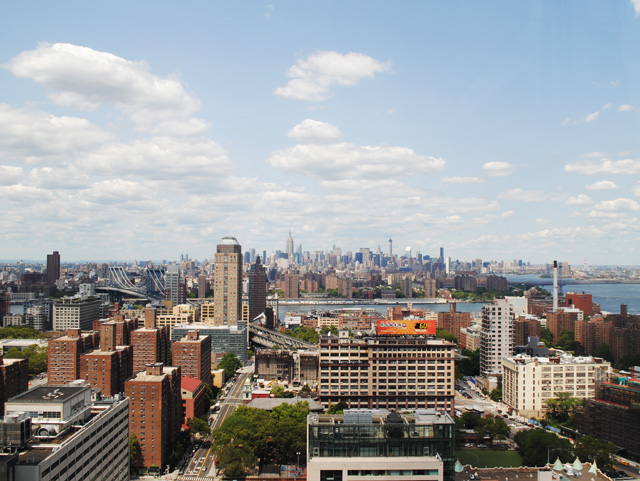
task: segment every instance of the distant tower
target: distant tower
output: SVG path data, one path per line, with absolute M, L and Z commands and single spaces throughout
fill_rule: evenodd
M 55 251 L 51 254 L 47 255 L 47 283 L 55 283 L 60 277 L 60 255 L 58 251 Z
M 214 325 L 221 326 L 237 326 L 238 319 L 242 319 L 242 269 L 243 263 L 241 247 L 236 238 L 232 237 L 224 237 L 218 246 L 214 259 Z
M 445 259 L 444 256 L 444 248 L 442 247 L 440 247 L 440 264 L 444 264 Z
M 174 306 L 185 303 L 186 299 L 186 283 L 178 265 L 174 264 L 169 265 L 165 274 L 165 299 L 173 301 Z
M 390 237 L 389 242 L 389 257 L 392 258 L 392 240 Z
M 289 258 L 293 257 L 294 253 L 294 242 L 291 233 L 291 231 L 289 231 L 289 235 L 286 242 L 286 253 L 288 258 Z
M 249 316 L 251 321 L 264 312 L 266 308 L 266 274 L 264 266 L 261 263 L 260 256 L 257 256 L 255 264 L 251 266 L 249 274 L 249 306 L 250 312 Z

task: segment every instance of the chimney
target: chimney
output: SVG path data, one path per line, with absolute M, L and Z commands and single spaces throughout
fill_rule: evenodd
M 162 363 L 152 363 L 146 365 L 146 375 L 154 375 L 158 376 L 163 374 L 163 370 L 164 364 Z
M 80 338 L 81 336 L 81 329 L 77 328 L 71 328 L 67 330 L 67 336 L 70 338 Z
M 621 304 L 620 307 L 620 315 L 624 317 L 627 317 L 628 315 L 628 306 L 625 304 Z
M 193 341 L 193 340 L 197 341 L 199 338 L 199 332 L 196 330 L 189 330 L 187 334 L 187 339 Z

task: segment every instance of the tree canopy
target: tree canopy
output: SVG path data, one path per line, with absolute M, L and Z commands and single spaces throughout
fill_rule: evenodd
M 189 427 L 192 434 L 204 437 L 208 436 L 211 432 L 211 429 L 206 420 L 196 417 L 188 419 L 187 424 Z
M 262 464 L 284 464 L 296 462 L 297 458 L 295 452 L 306 452 L 306 421 L 309 411 L 308 402 L 299 402 L 293 405 L 283 404 L 274 408 L 271 413 L 261 410 L 240 405 L 215 433 L 212 448 L 216 457 L 217 468 L 226 476 L 244 476 L 258 461 Z
M 541 429 L 529 429 L 531 430 L 521 431 L 515 435 L 514 440 L 518 446 L 517 450 L 523 459 L 522 466 L 542 466 L 547 464 L 547 462 L 554 462 L 558 456 L 563 463 L 571 462 L 575 459 L 569 439 L 561 438 L 552 432 Z
M 226 353 L 221 360 L 218 366 L 219 369 L 223 369 L 225 373 L 226 377 L 232 377 L 235 373 L 242 365 L 241 361 L 237 357 L 234 353 Z
M 545 402 L 547 408 L 546 415 L 547 419 L 561 423 L 570 423 L 573 417 L 575 410 L 575 408 L 583 403 L 582 399 L 572 397 L 570 393 L 560 392 L 556 398 L 548 399 Z
M 311 329 L 304 326 L 299 326 L 292 330 L 288 328 L 284 333 L 288 335 L 310 343 L 317 344 L 319 341 L 319 334 L 315 329 Z
M 39 346 L 34 344 L 23 349 L 12 348 L 7 351 L 4 355 L 5 358 L 20 359 L 28 359 L 29 373 L 31 376 L 39 374 L 47 371 L 48 349 L 44 346 Z
M 0 328 L 0 339 L 46 339 L 49 337 L 47 335 L 31 327 L 23 326 L 12 326 L 10 327 Z

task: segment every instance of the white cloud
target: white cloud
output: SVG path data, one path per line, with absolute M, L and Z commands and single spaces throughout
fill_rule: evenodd
M 608 102 L 610 103 L 607 103 L 601 107 L 602 112 L 603 111 L 608 110 L 612 107 L 612 103 Z
M 102 52 L 86 47 L 63 43 L 50 44 L 42 43 L 34 50 L 23 52 L 9 62 L 8 67 L 19 78 L 30 78 L 47 89 L 52 100 L 57 104 L 90 110 L 98 108 L 102 103 L 113 103 L 116 107 L 129 114 L 136 122 L 145 125 L 158 120 L 178 117 L 185 118 L 199 110 L 199 101 L 186 92 L 180 82 L 174 78 L 163 78 L 149 73 L 147 65 L 142 62 L 133 62 L 107 52 Z
M 0 104 L 0 156 L 12 159 L 32 161 L 40 160 L 44 157 L 54 155 L 71 155 L 92 148 L 96 145 L 112 138 L 110 133 L 85 119 L 74 117 L 59 117 L 37 110 L 16 108 L 6 104 Z
M 326 100 L 331 96 L 330 89 L 334 86 L 351 86 L 355 85 L 365 78 L 373 78 L 378 73 L 391 71 L 391 62 L 381 62 L 365 54 L 352 52 L 347 54 L 343 54 L 333 51 L 322 51 L 300 60 L 288 70 L 287 75 L 291 79 L 286 86 L 276 89 L 275 94 L 287 98 L 305 100 L 315 102 Z
M 79 170 L 76 166 L 71 164 L 61 167 L 45 167 L 32 169 L 29 175 L 30 182 L 37 187 L 48 189 L 71 189 L 86 188 L 90 183 L 88 176 L 84 171 Z
M 185 139 L 165 137 L 154 137 L 149 139 L 138 139 L 128 143 L 116 143 L 106 144 L 93 152 L 89 153 L 78 158 L 78 165 L 91 173 L 105 175 L 143 175 L 148 178 L 159 179 L 173 179 L 177 176 L 185 176 L 200 177 L 204 175 L 218 175 L 229 174 L 231 163 L 224 149 L 213 141 L 204 138 L 196 139 Z
M 369 178 L 392 177 L 420 174 L 443 170 L 445 163 L 444 159 L 431 157 L 417 154 L 412 149 L 401 147 L 373 146 L 358 146 L 351 143 L 342 142 L 327 145 L 311 144 L 304 144 L 271 153 L 268 158 L 269 163 L 276 168 L 322 178 Z
M 2 165 L 0 165 L 0 185 L 7 186 L 19 183 L 22 179 L 24 175 L 23 169 L 21 167 Z
M 577 162 L 566 164 L 564 168 L 565 172 L 576 172 L 587 175 L 606 174 L 631 174 L 640 173 L 640 160 L 625 159 L 614 161 L 604 158 L 599 161 Z
M 592 122 L 598 119 L 600 114 L 599 110 L 584 117 L 584 121 L 588 123 Z
M 536 202 L 544 201 L 548 200 L 553 199 L 553 196 L 548 193 L 543 191 L 529 190 L 525 190 L 521 188 L 514 188 L 501 193 L 498 197 L 502 199 L 515 201 Z
M 568 205 L 586 205 L 593 204 L 594 202 L 590 197 L 584 194 L 579 194 L 581 195 L 570 197 L 570 198 L 566 200 L 565 204 Z
M 629 210 L 636 211 L 640 210 L 640 203 L 632 199 L 624 198 L 620 198 L 613 200 L 603 201 L 598 204 L 593 208 L 596 210 L 606 211 Z
M 287 134 L 288 137 L 293 138 L 301 142 L 315 143 L 319 143 L 339 140 L 341 137 L 341 131 L 335 126 L 328 123 L 310 119 L 306 119 L 299 124 L 293 127 Z
M 634 9 L 636 19 L 639 15 L 640 17 L 640 0 L 630 0 L 630 2 Z
M 591 191 L 598 190 L 607 190 L 616 189 L 619 187 L 612 181 L 602 180 L 585 186 L 586 189 Z
M 449 183 L 458 183 L 462 184 L 473 183 L 481 183 L 485 181 L 485 179 L 474 177 L 468 176 L 470 177 L 446 177 L 442 178 L 442 182 Z
M 486 171 L 488 176 L 504 176 L 512 174 L 515 169 L 514 165 L 507 162 L 491 161 L 493 162 L 488 162 L 483 165 L 482 169 Z
M 638 182 L 633 188 L 632 190 L 634 194 L 635 195 L 639 197 L 640 197 L 640 182 Z
M 636 109 L 631 105 L 627 104 L 623 104 L 618 107 L 618 112 L 624 112 L 635 111 Z M 639 1 L 640 3 L 640 0 Z

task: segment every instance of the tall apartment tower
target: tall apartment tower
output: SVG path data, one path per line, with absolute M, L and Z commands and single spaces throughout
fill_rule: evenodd
M 251 321 L 264 312 L 266 308 L 266 274 L 264 266 L 261 263 L 260 257 L 258 256 L 255 263 L 251 267 L 249 274 L 249 320 Z
M 206 294 L 208 290 L 208 285 L 209 283 L 205 274 L 200 274 L 198 277 L 198 298 L 202 299 L 206 297 Z
M 218 246 L 214 259 L 214 326 L 237 326 L 238 320 L 242 318 L 242 256 L 241 247 L 236 238 L 232 237 L 224 237 Z
M 69 329 L 66 336 L 50 340 L 48 344 L 48 384 L 66 384 L 80 378 L 80 359 L 82 354 L 89 350 L 93 349 L 97 343 L 97 337 L 94 333 L 88 334 L 82 334 L 80 329 Z
M 117 345 L 117 332 L 118 323 L 112 321 L 103 323 L 100 327 L 100 347 L 80 356 L 80 378 L 86 380 L 92 387 L 100 390 L 104 396 L 111 396 L 124 392 L 125 381 L 133 374 L 133 348 L 129 345 Z
M 299 290 L 300 276 L 296 274 L 285 274 L 285 298 L 290 299 L 296 299 L 300 297 Z
M 186 284 L 178 265 L 173 264 L 168 266 L 165 276 L 165 299 L 172 301 L 174 305 L 184 304 L 186 299 Z
M 172 362 L 173 366 L 180 367 L 182 376 L 197 379 L 207 384 L 211 385 L 212 381 L 211 368 L 211 337 L 207 335 L 200 335 L 197 330 L 190 330 L 185 337 L 173 343 L 172 358 Z
M 58 251 L 55 251 L 51 254 L 47 254 L 47 283 L 55 283 L 60 277 L 60 255 Z
M 134 330 L 131 334 L 131 339 L 133 350 L 133 373 L 144 372 L 146 364 L 161 363 L 168 363 L 171 348 L 170 337 L 170 329 L 168 326 L 156 327 L 156 312 L 152 309 L 146 309 L 145 314 L 144 327 Z
M 515 337 L 513 308 L 506 299 L 495 299 L 493 303 L 484 305 L 482 309 L 482 321 L 480 355 L 480 371 L 483 376 L 501 376 L 503 371 L 502 368 L 502 359 L 513 354 L 514 343 Z
M 136 377 L 126 382 L 125 389 L 125 394 L 130 400 L 130 434 L 135 434 L 140 444 L 140 454 L 136 467 L 165 466 L 172 451 L 172 444 L 175 440 L 180 430 L 180 419 L 176 420 L 176 413 L 181 411 L 180 383 L 179 368 L 174 367 L 168 368 L 161 363 L 153 363 L 146 366 L 144 372 L 138 373 Z

